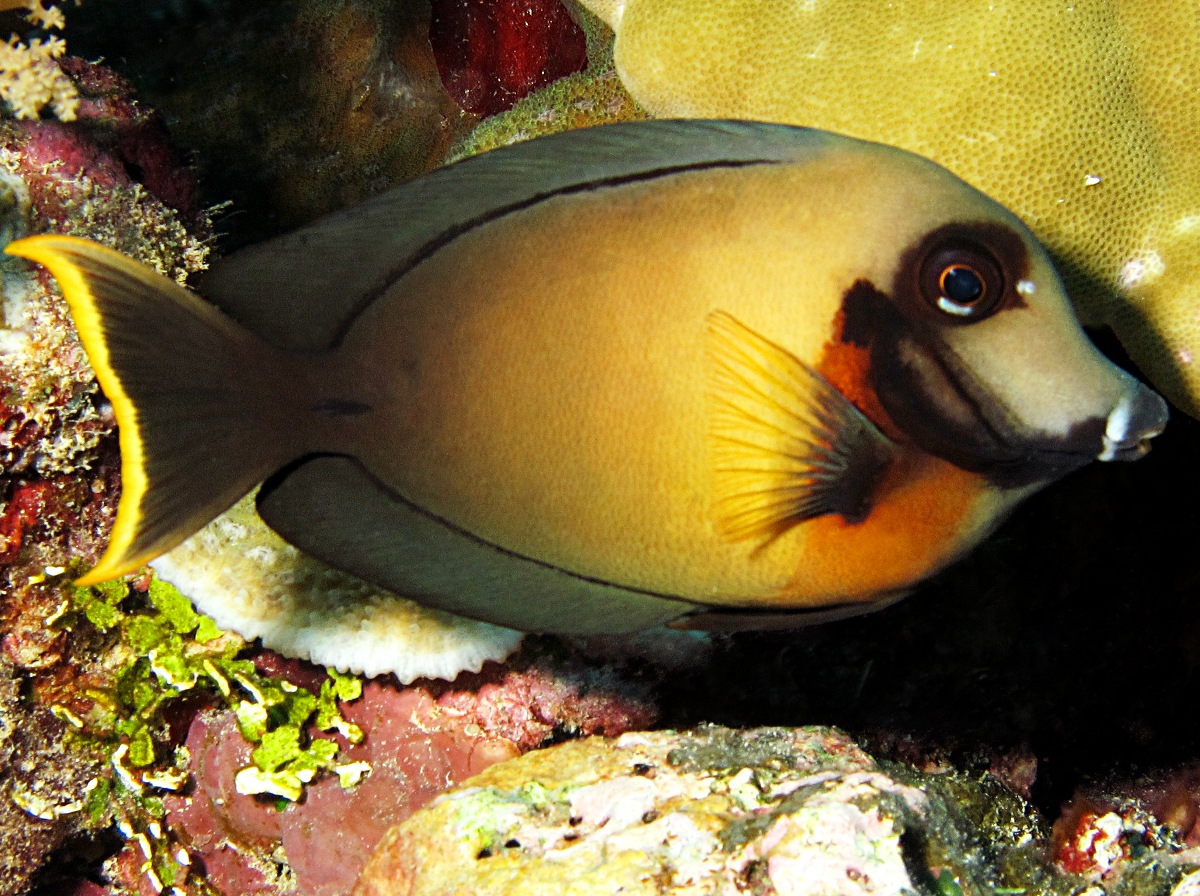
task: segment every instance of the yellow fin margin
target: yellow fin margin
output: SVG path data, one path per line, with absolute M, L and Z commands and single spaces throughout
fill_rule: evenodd
M 97 257 L 130 276 L 145 281 L 150 275 L 174 286 L 172 282 L 115 251 L 83 238 L 58 235 L 39 235 L 16 240 L 4 248 L 6 253 L 39 264 L 48 269 L 58 283 L 68 304 L 80 338 L 101 388 L 113 407 L 119 430 L 122 491 L 108 547 L 98 564 L 74 582 L 79 586 L 87 586 L 113 579 L 134 571 L 156 556 L 156 551 L 131 553 L 139 527 L 142 503 L 148 489 L 138 412 L 111 365 L 104 333 L 103 319 L 87 276 L 75 257 Z

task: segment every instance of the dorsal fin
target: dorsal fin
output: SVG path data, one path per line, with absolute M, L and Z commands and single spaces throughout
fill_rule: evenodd
M 759 122 L 661 120 L 624 123 L 566 132 L 497 149 L 438 170 L 294 232 L 251 247 L 216 263 L 196 284 L 199 291 L 241 323 L 279 347 L 313 352 L 332 347 L 356 315 L 417 261 L 475 225 L 561 193 L 675 173 L 701 167 L 792 161 L 815 155 L 843 138 L 813 130 Z

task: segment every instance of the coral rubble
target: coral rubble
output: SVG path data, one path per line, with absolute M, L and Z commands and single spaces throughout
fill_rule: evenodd
M 34 873 L 40 869 L 48 854 L 90 820 L 85 810 L 88 795 L 102 773 L 101 764 L 93 759 L 81 761 L 63 741 L 69 723 L 55 716 L 49 708 L 21 699 L 19 675 L 10 663 L 0 659 L 0 895 L 15 896 L 24 893 Z
M 977 877 L 975 868 L 931 863 L 920 843 L 934 813 L 941 811 L 924 792 L 888 776 L 846 736 L 829 729 L 762 729 L 740 732 L 710 726 L 689 732 L 635 732 L 610 741 L 595 738 L 563 744 L 498 766 L 454 789 L 387 834 L 355 889 L 356 896 L 400 896 L 469 891 L 474 893 L 613 892 L 654 894 L 739 892 L 791 894 L 879 894 L 914 890 L 945 874 L 954 879 Z M 960 857 L 939 855 L 936 861 L 950 863 Z

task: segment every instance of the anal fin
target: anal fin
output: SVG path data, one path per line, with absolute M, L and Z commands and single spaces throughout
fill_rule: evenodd
M 724 311 L 713 311 L 707 318 L 709 437 L 714 524 L 719 533 L 732 540 L 757 540 L 767 543 L 803 521 L 834 513 L 856 523 L 868 515 L 874 490 L 896 455 L 897 446 L 823 376 L 786 350 L 758 334 Z
M 788 631 L 842 620 L 879 611 L 901 600 L 911 592 L 908 588 L 875 596 L 871 601 L 839 604 L 824 607 L 790 610 L 755 610 L 727 607 L 714 607 L 694 612 L 667 623 L 667 627 L 678 630 L 717 633 L 728 633 L 752 631 Z
M 581 576 L 505 550 L 455 527 L 388 490 L 352 457 L 326 455 L 309 458 L 272 478 L 258 494 L 258 511 L 267 524 L 300 550 L 382 587 L 434 608 L 518 630 L 578 634 L 603 634 L 636 631 L 660 625 L 697 609 L 696 604 L 669 596 L 652 594 Z

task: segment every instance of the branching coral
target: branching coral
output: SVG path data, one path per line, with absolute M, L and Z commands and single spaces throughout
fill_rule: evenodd
M 0 11 L 16 9 L 27 9 L 27 19 L 34 24 L 41 27 L 62 29 L 66 23 L 62 12 L 57 6 L 45 7 L 44 0 L 0 0 Z
M 50 106 L 56 116 L 63 121 L 73 121 L 80 101 L 75 83 L 59 68 L 56 60 L 65 54 L 66 43 L 59 37 L 34 38 L 25 43 L 14 34 L 0 48 L 0 96 L 18 119 L 37 119 L 44 106 Z M 0 10 L 24 8 L 31 23 L 42 28 L 62 28 L 65 23 L 63 13 L 57 6 L 45 7 L 42 0 L 0 0 Z

